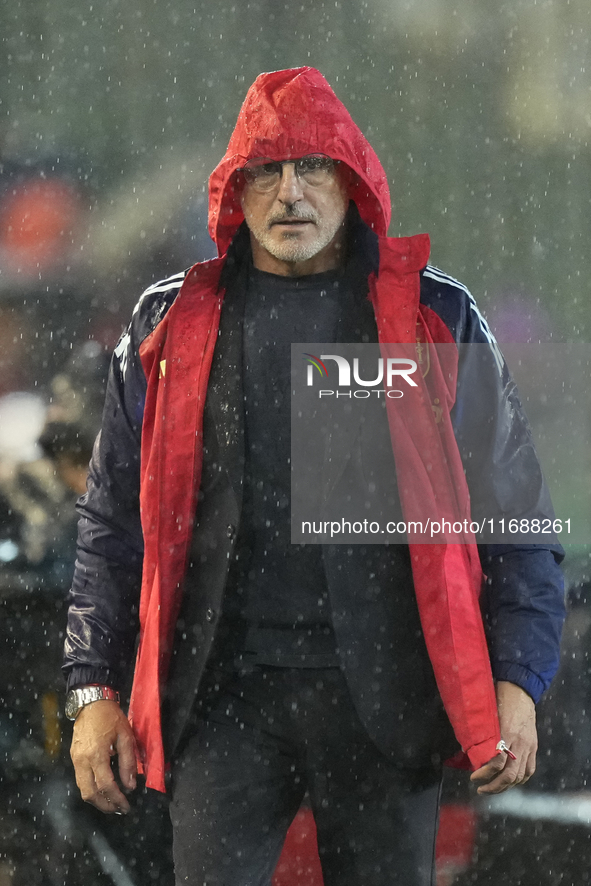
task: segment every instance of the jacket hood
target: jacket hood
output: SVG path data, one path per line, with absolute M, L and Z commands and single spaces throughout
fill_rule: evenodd
M 310 66 L 260 74 L 247 93 L 225 155 L 211 175 L 209 181 L 209 231 L 220 255 L 224 254 L 244 218 L 240 203 L 240 178 L 237 171 L 249 158 L 262 157 L 279 160 L 317 152 L 326 154 L 344 163 L 355 173 L 350 188 L 350 197 L 356 204 L 363 221 L 380 236 L 386 236 L 391 214 L 389 189 L 385 172 L 373 149 L 320 72 Z

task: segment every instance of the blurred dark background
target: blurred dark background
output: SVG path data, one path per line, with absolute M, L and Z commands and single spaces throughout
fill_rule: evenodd
M 2 115 L 0 129 L 3 182 L 17 165 L 59 175 L 77 189 L 79 220 L 63 237 L 73 249 L 61 280 L 62 286 L 84 269 L 89 285 L 111 289 L 109 309 L 114 311 L 116 298 L 134 300 L 137 288 L 178 259 L 199 258 L 207 249 L 199 205 L 208 172 L 222 154 L 247 87 L 260 71 L 307 64 L 320 68 L 372 142 L 389 174 L 394 204 L 393 234 L 428 230 L 433 236 L 433 261 L 450 269 L 471 288 L 482 305 L 524 297 L 548 311 L 555 337 L 588 339 L 590 318 L 586 295 L 591 259 L 588 251 L 591 95 L 589 66 L 591 10 L 585 1 L 546 2 L 483 0 L 389 0 L 280 3 L 275 0 L 212 4 L 190 0 L 105 0 L 101 3 L 31 0 L 0 5 Z M 3 286 L 27 271 L 2 267 Z M 123 276 L 129 284 L 130 293 L 115 284 Z

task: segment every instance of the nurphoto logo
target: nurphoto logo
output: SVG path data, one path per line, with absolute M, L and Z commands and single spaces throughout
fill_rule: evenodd
M 329 371 L 324 361 L 335 361 L 338 372 L 337 388 L 352 388 L 351 373 L 353 377 L 353 382 L 361 387 L 354 390 L 319 389 L 318 394 L 319 398 L 332 396 L 362 399 L 367 399 L 373 394 L 379 398 L 382 394 L 391 399 L 398 399 L 404 396 L 404 391 L 393 388 L 395 381 L 401 380 L 411 387 L 418 387 L 412 376 L 418 369 L 417 362 L 411 359 L 394 357 L 378 358 L 374 377 L 370 379 L 360 378 L 359 358 L 353 358 L 351 371 L 351 362 L 343 356 L 334 354 L 322 354 L 318 356 L 308 353 L 303 353 L 307 363 L 307 387 L 314 386 L 315 368 L 322 379 L 328 379 Z M 385 387 L 377 387 L 385 383 Z

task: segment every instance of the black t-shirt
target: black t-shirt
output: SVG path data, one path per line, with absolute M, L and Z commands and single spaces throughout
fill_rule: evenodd
M 241 623 L 243 630 L 231 633 L 245 637 L 242 650 L 253 655 L 259 663 L 303 666 L 338 665 L 332 628 L 327 586 L 320 545 L 292 545 L 290 519 L 291 343 L 296 342 L 318 342 L 335 341 L 344 302 L 344 286 L 341 276 L 335 271 L 295 278 L 279 276 L 251 268 L 245 304 L 243 335 L 243 379 L 245 426 L 245 471 L 243 509 L 236 558 L 230 573 L 224 607 L 225 618 Z

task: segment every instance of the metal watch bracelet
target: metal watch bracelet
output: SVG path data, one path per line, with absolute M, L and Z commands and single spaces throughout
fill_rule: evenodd
M 120 699 L 119 692 L 108 686 L 100 685 L 88 685 L 72 689 L 68 692 L 66 697 L 65 714 L 68 719 L 75 720 L 82 708 L 96 701 L 103 700 L 112 700 L 119 703 Z

